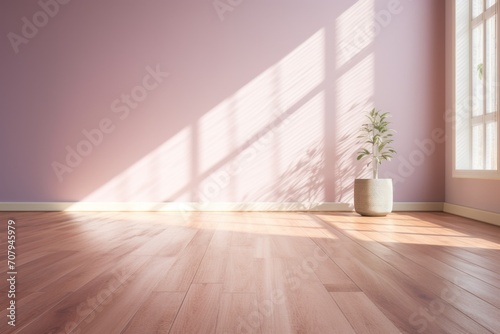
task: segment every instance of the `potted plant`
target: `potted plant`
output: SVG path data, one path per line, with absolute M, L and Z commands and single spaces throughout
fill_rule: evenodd
M 364 141 L 361 148 L 357 153 L 357 160 L 368 159 L 367 166 L 371 165 L 372 171 L 372 179 L 356 179 L 354 186 L 354 203 L 355 211 L 360 214 L 366 216 L 384 216 L 392 212 L 393 202 L 393 190 L 392 179 L 379 179 L 378 176 L 379 167 L 383 161 L 387 161 L 391 160 L 396 151 L 390 146 L 393 141 L 393 135 L 395 131 L 389 128 L 390 123 L 387 118 L 391 115 L 387 112 L 382 112 L 373 108 L 366 116 L 369 121 L 361 126 L 361 135 L 357 137 Z

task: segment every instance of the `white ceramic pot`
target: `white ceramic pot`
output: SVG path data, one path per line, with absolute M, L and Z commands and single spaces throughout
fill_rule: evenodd
M 355 211 L 361 215 L 366 216 L 385 216 L 391 212 L 393 207 L 393 188 L 392 179 L 356 179 L 354 185 L 354 203 Z

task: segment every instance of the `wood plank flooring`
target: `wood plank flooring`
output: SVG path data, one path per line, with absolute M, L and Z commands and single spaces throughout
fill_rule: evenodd
M 0 333 L 128 333 L 278 333 L 500 333 L 500 227 L 490 225 L 443 213 L 395 213 L 383 218 L 361 217 L 353 213 L 327 213 L 201 212 L 188 215 L 177 213 L 124 213 L 2 212 L 0 216 Z M 7 219 L 16 221 L 16 327 L 7 324 Z

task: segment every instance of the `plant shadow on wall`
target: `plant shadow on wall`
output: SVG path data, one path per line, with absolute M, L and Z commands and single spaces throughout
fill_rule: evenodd
M 362 165 L 356 162 L 356 148 L 353 144 L 358 143 L 352 138 L 355 137 L 352 133 L 343 133 L 336 141 L 335 167 L 336 189 L 336 195 L 335 200 L 339 203 L 352 203 L 354 187 L 352 180 L 352 176 L 363 175 L 364 169 Z M 346 119 L 350 120 L 348 124 L 349 129 L 358 126 L 359 122 L 359 110 L 373 102 L 373 97 L 369 96 L 365 100 L 351 105 L 346 113 Z
M 343 135 L 339 141 L 339 148 L 345 147 L 345 151 L 336 155 L 335 171 L 336 179 L 338 186 L 336 189 L 336 201 L 340 203 L 348 202 L 352 200 L 353 186 L 351 180 L 351 175 L 355 175 L 360 172 L 360 168 L 352 163 L 352 158 L 351 145 L 345 145 L 349 142 L 350 138 L 348 135 Z
M 256 195 L 262 202 L 271 201 L 277 201 L 283 203 L 299 203 L 300 209 L 307 210 L 312 209 L 315 204 L 324 201 L 324 178 L 325 158 L 324 145 L 320 143 L 310 147 L 304 153 L 297 162 L 290 164 L 274 183 Z M 255 198 L 253 194 L 245 198 Z

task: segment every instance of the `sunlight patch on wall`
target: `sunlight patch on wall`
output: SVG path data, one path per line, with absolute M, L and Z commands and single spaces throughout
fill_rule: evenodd
M 159 147 L 98 189 L 81 201 L 94 202 L 139 202 L 150 201 L 160 198 L 168 199 L 189 182 L 190 164 L 190 160 L 191 134 L 188 127 L 179 132 Z M 175 196 L 177 200 L 189 200 L 187 193 Z
M 324 93 L 320 92 L 297 110 L 291 120 L 285 124 L 274 134 L 262 142 L 262 148 L 256 160 L 245 167 L 245 171 L 238 180 L 242 185 L 242 189 L 250 190 L 249 196 L 259 201 L 302 202 L 307 203 L 324 201 L 324 178 L 323 174 L 324 162 Z
M 339 17 L 336 22 L 337 40 L 338 40 L 336 53 L 337 59 L 336 67 L 338 72 L 336 84 L 336 160 L 335 164 L 336 202 L 349 203 L 353 202 L 353 179 L 368 176 L 367 171 L 360 162 L 356 161 L 356 153 L 360 146 L 358 136 L 360 127 L 364 120 L 364 112 L 373 108 L 374 86 L 375 75 L 374 70 L 375 60 L 372 48 L 375 36 L 373 32 L 364 28 L 372 26 L 374 19 L 374 5 L 372 0 L 363 0 L 356 3 Z
M 375 38 L 374 22 L 375 8 L 374 0 L 360 0 L 353 5 L 339 16 L 336 20 L 336 38 L 337 42 L 336 46 L 337 52 L 336 56 L 337 58 L 336 67 L 338 70 L 366 48 L 372 45 Z
M 268 190 L 270 186 L 280 185 L 283 175 L 293 164 L 297 164 L 310 146 L 319 149 L 318 145 L 323 137 L 323 116 L 324 110 L 323 95 L 318 95 L 323 90 L 324 74 L 324 31 L 320 30 L 288 55 L 208 113 L 200 121 L 200 169 L 203 178 L 199 187 L 200 199 L 205 202 L 242 200 L 258 201 L 267 200 L 272 201 L 283 200 L 284 194 L 276 190 Z
M 290 174 L 290 170 L 297 170 L 306 161 L 322 167 L 324 127 L 324 106 L 325 38 L 323 29 L 314 34 L 282 59 L 191 124 L 81 201 L 86 202 L 186 202 L 227 202 L 293 199 L 307 198 L 301 194 L 293 193 L 295 188 L 283 185 L 283 180 L 305 188 L 304 180 L 287 179 L 308 176 L 300 174 Z M 315 186 L 315 195 L 307 194 L 311 199 L 323 199 L 324 185 L 319 180 Z M 310 158 L 313 153 L 316 160 Z
M 353 198 L 352 184 L 355 178 L 365 177 L 369 176 L 368 169 L 363 166 L 361 162 L 356 161 L 356 153 L 360 145 L 358 137 L 361 124 L 365 121 L 364 112 L 372 107 L 373 103 L 374 81 L 374 55 L 370 55 L 354 66 L 346 73 L 337 80 L 337 127 L 335 132 L 337 140 L 336 179 L 336 187 L 338 196 L 337 202 L 352 202 Z
M 227 158 L 231 151 L 234 155 L 234 149 L 239 149 L 272 131 L 273 123 L 281 123 L 293 113 L 293 108 L 301 104 L 301 100 L 319 86 L 324 80 L 324 31 L 320 30 L 275 65 L 268 69 L 206 114 L 199 120 L 200 138 L 200 173 L 205 172 Z

